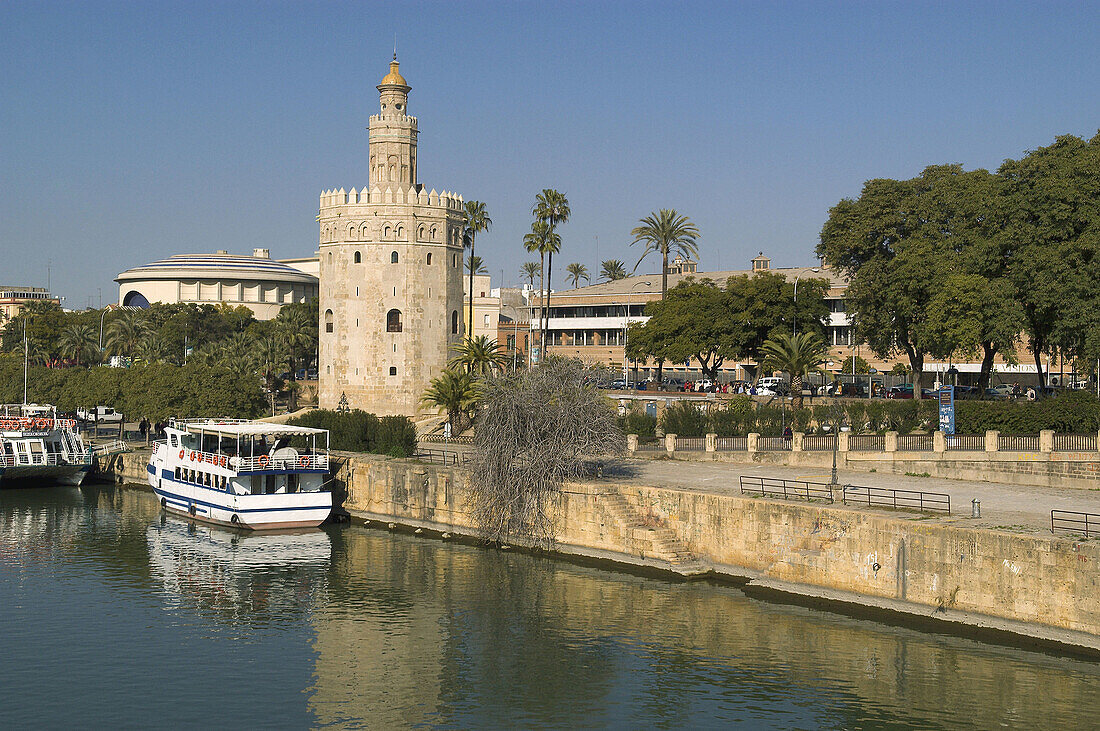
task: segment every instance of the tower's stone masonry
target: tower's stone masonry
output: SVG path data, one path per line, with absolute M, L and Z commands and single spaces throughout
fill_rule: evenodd
M 424 411 L 419 402 L 430 381 L 446 367 L 450 346 L 462 340 L 462 251 L 463 199 L 456 193 L 425 191 L 416 178 L 417 119 L 406 114 L 409 87 L 399 73 L 396 59 L 380 85 L 380 114 L 371 116 L 369 129 L 370 163 L 369 185 L 360 190 L 330 190 L 321 194 L 319 210 L 320 270 L 319 400 L 321 408 L 337 408 L 345 396 L 348 406 L 375 413 L 414 415 Z

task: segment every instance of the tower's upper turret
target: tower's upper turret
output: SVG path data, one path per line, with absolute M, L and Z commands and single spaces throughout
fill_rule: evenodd
M 407 189 L 417 186 L 416 163 L 417 119 L 407 114 L 407 97 L 411 88 L 399 71 L 399 64 L 395 56 L 390 65 L 390 70 L 377 87 L 380 94 L 380 113 L 370 117 L 370 187 Z

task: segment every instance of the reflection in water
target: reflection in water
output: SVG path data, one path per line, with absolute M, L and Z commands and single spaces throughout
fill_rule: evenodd
M 378 727 L 638 726 L 869 727 L 1085 727 L 1100 713 L 1100 669 L 1095 665 L 750 600 L 734 588 L 698 583 L 673 584 L 550 560 L 351 527 L 286 535 L 248 535 L 163 517 L 148 493 L 95 487 L 0 491 L 0 613 L 6 665 L 23 671 L 7 675 L 0 709 L 0 726 L 116 724 Z M 66 678 L 66 703 L 57 703 L 55 679 Z

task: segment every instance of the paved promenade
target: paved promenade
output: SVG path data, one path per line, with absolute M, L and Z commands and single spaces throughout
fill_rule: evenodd
M 889 512 L 899 516 L 911 515 L 944 523 L 956 523 L 970 527 L 1002 529 L 1031 533 L 1045 531 L 1049 534 L 1051 509 L 1100 513 L 1100 490 L 1022 486 L 985 482 L 915 477 L 883 473 L 849 472 L 841 470 L 838 474 L 838 483 L 862 486 L 944 493 L 951 495 L 951 516 L 905 511 Z M 790 467 L 744 463 L 721 463 L 663 460 L 631 459 L 627 462 L 633 474 L 631 479 L 644 484 L 720 494 L 740 494 L 739 476 L 750 475 L 829 483 L 831 471 L 802 467 Z M 981 519 L 971 519 L 971 500 L 977 498 L 981 503 Z M 867 506 L 846 506 L 836 503 L 837 508 L 853 510 L 868 510 Z

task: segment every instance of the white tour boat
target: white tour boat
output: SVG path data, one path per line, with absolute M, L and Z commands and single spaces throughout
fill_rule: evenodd
M 80 485 L 91 470 L 93 461 L 91 452 L 85 445 L 76 428 L 76 421 L 72 419 L 58 418 L 55 407 L 48 405 L 17 404 L 0 406 L 0 482 L 30 480 L 57 482 L 68 485 Z
M 149 482 L 165 510 L 186 514 L 200 520 L 254 530 L 318 526 L 328 517 L 332 507 L 332 493 L 324 488 L 329 463 L 327 430 L 254 421 L 204 419 L 200 420 L 173 420 L 166 429 L 167 439 L 156 443 L 147 468 Z M 318 447 L 318 437 L 323 437 L 324 447 Z

